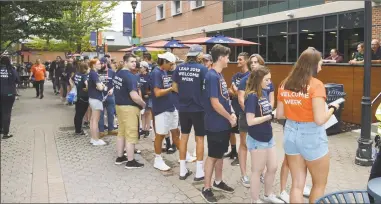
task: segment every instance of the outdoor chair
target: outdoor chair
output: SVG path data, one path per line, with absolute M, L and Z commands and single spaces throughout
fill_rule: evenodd
M 352 190 L 347 191 L 344 191 L 336 192 L 329 194 L 325 195 L 317 200 L 315 203 L 317 204 L 324 203 L 370 203 L 368 194 L 366 190 Z

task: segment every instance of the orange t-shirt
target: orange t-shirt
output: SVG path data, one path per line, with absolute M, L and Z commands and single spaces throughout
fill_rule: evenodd
M 299 122 L 314 122 L 312 103 L 312 98 L 321 97 L 326 98 L 326 93 L 324 84 L 319 80 L 315 78 L 311 78 L 310 83 L 307 89 L 306 95 L 301 92 L 293 92 L 288 90 L 284 90 L 283 86 L 279 87 L 278 92 L 277 99 L 283 103 L 284 109 L 284 114 L 287 119 L 293 120 Z
M 41 81 L 45 79 L 45 75 L 46 71 L 45 66 L 41 64 L 37 65 L 33 65 L 32 69 L 31 67 L 31 72 L 32 72 L 34 76 L 36 81 Z

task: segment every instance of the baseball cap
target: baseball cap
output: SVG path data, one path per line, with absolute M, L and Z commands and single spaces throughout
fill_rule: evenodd
M 107 58 L 103 57 L 100 59 L 101 64 L 102 63 L 107 63 Z
M 164 54 L 158 54 L 158 58 L 165 59 L 168 61 L 172 63 L 175 63 L 176 62 L 176 58 L 175 55 L 169 52 L 165 52 Z
M 203 57 L 204 60 L 213 61 L 212 58 L 213 57 L 209 54 L 204 54 Z
M 149 68 L 149 64 L 145 61 L 141 61 L 140 64 L 141 67 Z
M 201 53 L 203 52 L 203 47 L 200 45 L 191 45 L 187 54 L 187 56 L 197 56 Z

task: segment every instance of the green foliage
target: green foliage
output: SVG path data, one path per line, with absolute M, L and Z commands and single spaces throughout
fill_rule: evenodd
M 161 54 L 167 52 L 163 50 L 164 51 L 154 51 L 148 52 L 151 54 L 152 62 L 156 62 L 158 58 L 158 54 Z M 143 52 L 139 51 L 140 52 L 135 52 L 133 53 L 141 58 L 143 57 Z
M 0 38 L 2 51 L 21 39 L 29 39 L 32 36 L 50 36 L 54 37 L 59 31 L 59 25 L 58 20 L 62 18 L 65 11 L 72 10 L 74 3 L 70 1 L 0 1 L 1 20 L 0 27 L 1 34 Z
M 82 36 L 89 36 L 91 31 L 95 31 L 97 29 L 101 29 L 111 25 L 111 18 L 108 14 L 120 3 L 112 1 L 110 2 L 94 1 L 78 1 L 74 9 L 70 11 L 65 11 L 63 17 L 60 21 L 61 28 L 59 37 L 56 39 L 61 39 L 66 41 L 70 44 L 77 43 L 77 51 L 81 51 L 84 49 L 88 49 L 89 44 L 85 44 L 89 42 L 89 38 L 85 38 Z
M 89 41 L 90 37 L 90 32 L 107 27 L 111 24 L 111 18 L 108 14 L 120 3 L 112 1 L 108 2 L 96 1 L 82 1 L 76 0 L 74 1 L 12 1 L 0 2 L 1 20 L 0 26 L 1 34 L 0 39 L 1 49 L 4 50 L 20 40 L 33 38 L 38 42 L 29 43 L 28 46 L 47 50 L 68 49 L 67 51 L 92 51 Z M 57 42 L 51 39 L 63 40 L 65 42 Z M 46 45 L 42 45 L 44 41 Z

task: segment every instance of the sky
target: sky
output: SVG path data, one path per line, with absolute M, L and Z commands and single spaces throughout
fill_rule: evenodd
M 130 12 L 132 13 L 131 1 L 120 1 L 120 3 L 111 13 L 112 20 L 112 24 L 108 29 L 116 31 L 122 31 L 123 29 L 123 12 Z M 140 12 L 141 8 L 141 3 L 139 0 L 137 5 L 136 12 Z

